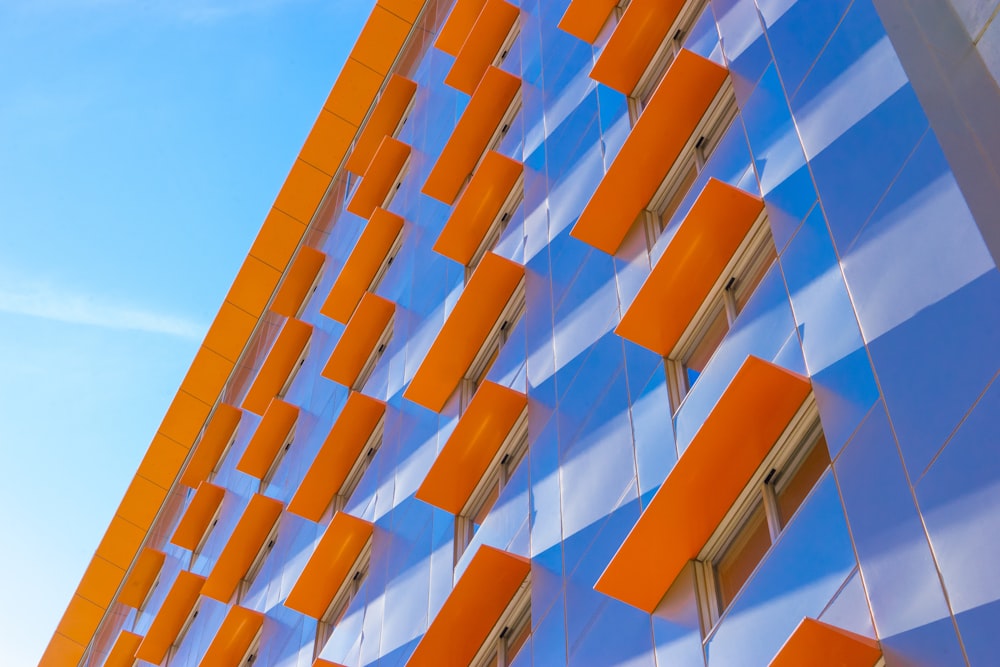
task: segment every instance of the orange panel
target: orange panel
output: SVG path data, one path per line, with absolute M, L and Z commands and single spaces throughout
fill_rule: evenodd
M 763 201 L 741 190 L 712 178 L 706 185 L 618 325 L 616 333 L 663 356 L 669 355 L 763 209 Z
M 85 651 L 85 646 L 71 640 L 63 635 L 55 633 L 50 640 L 39 662 L 38 667 L 76 667 L 82 658 Z
M 684 50 L 677 56 L 572 230 L 571 235 L 610 254 L 615 253 L 638 214 L 647 206 L 719 90 L 728 72 L 724 68 L 694 53 Z
M 687 562 L 696 557 L 765 458 L 810 391 L 810 382 L 796 374 L 750 355 L 741 367 L 594 587 L 598 591 L 651 613 Z
M 180 471 L 187 457 L 189 449 L 170 439 L 158 433 L 153 439 L 137 471 L 137 476 L 142 476 L 157 485 L 165 489 L 169 489 Z
M 346 168 L 354 174 L 361 175 L 367 170 L 384 137 L 393 136 L 413 98 L 418 86 L 414 81 L 393 73 L 356 141 L 355 146 L 346 163 Z
M 117 514 L 126 520 L 144 529 L 149 528 L 167 494 L 166 490 L 139 476 L 135 476 L 129 486 L 117 510 Z
M 377 208 L 383 205 L 409 158 L 411 150 L 410 146 L 389 136 L 385 136 L 366 170 L 347 207 L 347 211 L 364 218 L 369 218 Z
M 196 604 L 205 578 L 187 571 L 180 571 L 173 585 L 161 605 L 135 655 L 138 659 L 155 664 L 162 662 Z
M 365 293 L 370 287 L 378 271 L 399 235 L 403 226 L 403 218 L 378 207 L 371 217 L 332 287 L 328 296 L 320 310 L 321 314 L 343 323 L 348 322 Z
M 524 169 L 522 164 L 491 150 L 486 155 L 459 199 L 433 247 L 435 251 L 464 265 L 468 265 Z
M 426 0 L 378 0 L 377 5 L 382 7 L 410 23 L 414 23 L 422 10 Z
M 135 662 L 135 653 L 144 638 L 140 635 L 123 630 L 119 634 L 119 635 L 108 656 L 104 663 L 103 667 L 132 667 Z
M 336 81 L 326 102 L 324 108 L 357 127 L 361 126 L 384 80 L 382 75 L 356 60 L 348 58 Z
M 489 141 L 518 92 L 521 82 L 518 78 L 491 65 L 472 96 L 464 112 L 422 188 L 422 192 L 447 204 L 451 205 L 487 147 Z
M 597 38 L 601 30 L 620 0 L 572 0 L 558 25 L 560 29 L 589 43 L 593 43 Z
M 524 275 L 522 266 L 491 253 L 486 253 L 458 300 L 405 392 L 404 397 L 436 412 L 440 411 L 468 369 Z
M 222 602 L 229 602 L 241 579 L 245 576 L 268 536 L 281 514 L 283 507 L 281 502 L 256 493 L 250 500 L 239 521 L 218 557 L 203 587 L 202 594 Z
M 227 300 L 220 308 L 204 339 L 204 346 L 217 352 L 231 361 L 237 361 L 248 341 L 257 323 L 257 317 Z M 265 266 L 255 259 L 255 263 Z
M 108 528 L 97 549 L 97 554 L 119 567 L 126 569 L 130 566 L 146 534 L 145 529 L 139 527 L 116 515 L 110 523 Z
M 305 225 L 279 210 L 272 208 L 266 218 L 250 250 L 249 254 L 253 256 L 279 271 L 284 271 L 301 241 L 306 229 Z
M 225 492 L 225 488 L 206 482 L 202 482 L 196 492 L 170 539 L 170 542 L 185 549 L 193 550 L 197 547 L 207 530 L 222 502 Z
M 91 560 L 76 590 L 76 594 L 93 603 L 103 608 L 109 607 L 116 591 L 124 579 L 126 571 L 103 558 L 95 555 Z
M 309 224 L 331 181 L 331 177 L 315 167 L 297 158 L 274 202 L 274 208 L 282 211 L 304 224 Z
M 346 667 L 346 666 L 323 659 L 318 658 L 312 663 L 312 667 Z
M 165 560 L 165 553 L 149 548 L 144 548 L 137 556 L 117 598 L 119 603 L 135 608 L 139 608 L 147 597 L 151 588 L 156 581 Z
M 209 405 L 213 404 L 218 397 L 235 366 L 234 362 L 203 346 L 198 351 L 181 385 L 181 389 Z
M 452 67 L 445 79 L 445 83 L 461 91 L 471 95 L 475 90 L 487 69 L 493 62 L 519 16 L 519 8 L 503 0 L 487 0 L 472 29 L 460 50 Z
M 235 433 L 243 413 L 240 409 L 223 403 L 219 403 L 207 425 L 179 481 L 190 488 L 197 488 L 198 484 L 207 479 L 218 464 L 221 456 Z
M 773 667 L 799 667 L 806 664 L 812 667 L 872 667 L 882 656 L 881 649 L 875 640 L 854 633 L 810 618 L 804 618 L 769 665 Z
M 317 119 L 299 154 L 300 159 L 332 177 L 336 172 L 344 157 L 348 151 L 357 131 L 357 127 L 344 119 L 326 110 L 321 110 Z
M 323 376 L 347 387 L 352 386 L 372 353 L 380 337 L 392 319 L 395 309 L 394 303 L 371 293 L 366 293 L 349 321 L 322 372 Z
M 528 405 L 524 394 L 486 380 L 478 390 L 439 454 L 416 494 L 417 498 L 453 514 L 459 514 L 519 417 Z
M 271 348 L 243 402 L 242 407 L 258 415 L 262 415 L 272 400 L 280 391 L 294 369 L 295 365 L 309 341 L 312 333 L 312 326 L 296 319 L 288 319 Z
M 458 55 L 485 4 L 486 0 L 458 0 L 442 27 L 434 44 L 435 48 L 454 56 Z
M 255 318 L 259 318 L 262 314 L 266 305 L 277 286 L 281 276 L 281 272 L 253 256 L 248 256 L 237 274 L 226 298 L 227 301 L 250 314 Z
M 201 430 L 211 408 L 211 404 L 200 400 L 182 390 L 178 390 L 159 427 L 159 432 L 165 436 L 185 446 L 190 447 Z
M 526 559 L 483 544 L 477 551 L 407 663 L 409 667 L 436 667 L 440 665 L 464 665 L 469 664 L 530 572 L 530 562 Z
M 303 246 L 299 251 L 293 263 L 285 275 L 281 284 L 270 306 L 271 311 L 284 316 L 292 318 L 296 317 L 325 262 L 326 257 L 324 253 L 311 247 Z
M 86 645 L 92 635 L 99 625 L 105 613 L 105 609 L 75 594 L 68 605 L 60 622 L 57 627 L 56 632 L 79 644 Z
M 653 59 L 686 0 L 632 0 L 600 55 L 591 72 L 591 78 L 627 95 L 632 93 L 646 69 Z
M 262 613 L 238 606 L 234 606 L 227 612 L 226 616 L 199 664 L 208 667 L 239 667 L 243 659 L 261 630 L 264 622 L 264 617 Z
M 351 392 L 342 410 L 288 506 L 289 511 L 313 521 L 319 521 L 325 510 L 344 483 L 354 464 L 362 454 L 362 450 L 385 411 L 385 403 L 356 392 Z
M 299 415 L 299 408 L 278 398 L 273 398 L 236 466 L 236 469 L 258 479 L 262 479 L 267 473 L 288 437 Z
M 349 575 L 354 564 L 373 534 L 374 527 L 372 523 L 338 511 L 334 516 L 284 603 L 286 607 L 316 619 L 321 619 L 331 604 L 336 593 Z
M 410 32 L 411 24 L 376 4 L 351 51 L 350 57 L 366 65 L 380 74 L 386 75 L 397 57 Z

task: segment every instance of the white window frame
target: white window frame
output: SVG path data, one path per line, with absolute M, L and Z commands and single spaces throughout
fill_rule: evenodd
M 385 277 L 399 252 L 402 246 L 403 232 L 402 227 L 393 241 L 386 255 L 375 274 L 366 291 L 374 294 Z
M 220 517 L 223 503 L 220 502 L 206 528 L 197 545 L 191 552 L 189 564 L 189 569 L 194 567 L 196 561 L 217 525 Z
M 252 585 L 260 573 L 267 558 L 273 550 L 277 540 L 280 522 L 280 515 L 270 530 L 253 560 L 247 571 L 241 579 L 237 587 L 236 596 L 236 603 L 241 604 L 247 596 Z
M 522 173 L 518 177 L 508 196 L 504 201 L 498 213 L 490 224 L 480 244 L 465 269 L 465 283 L 467 284 L 486 253 L 495 249 L 504 231 L 512 218 L 524 201 L 524 182 Z
M 383 444 L 384 436 L 385 419 L 384 414 L 376 424 L 371 434 L 366 441 L 347 476 L 335 495 L 326 513 L 331 516 L 336 512 L 344 509 L 355 491 L 364 475 L 372 464 L 377 453 Z
M 531 626 L 531 579 L 529 574 L 521 585 L 471 662 L 469 667 L 509 667 L 516 656 L 506 656 L 507 647 L 505 639 L 519 634 L 521 630 L 528 629 L 528 634 L 525 645 L 530 643 L 533 628 Z M 523 645 L 521 650 L 530 650 Z M 495 655 L 496 661 L 492 662 Z
M 208 478 L 209 482 L 214 482 L 217 478 L 224 464 L 237 439 L 239 429 L 237 425 L 227 443 L 224 447 L 215 465 L 211 471 Z
M 518 284 L 474 359 L 459 384 L 460 398 L 460 412 L 464 413 L 478 388 L 477 379 L 485 377 L 508 340 L 511 332 L 518 324 L 526 312 L 525 286 L 523 278 Z M 492 356 L 495 351 L 497 356 Z
M 291 428 L 282 445 L 279 449 L 269 467 L 260 481 L 258 489 L 259 494 L 264 492 L 264 491 L 272 481 L 283 459 L 292 446 L 296 434 L 298 423 L 296 422 Z
M 180 630 L 176 638 L 169 648 L 167 654 L 164 664 L 168 667 L 175 658 L 178 651 L 195 620 L 198 616 L 200 612 L 202 598 L 199 597 L 195 604 L 182 625 Z
M 511 50 L 521 31 L 520 18 L 519 14 L 508 33 L 505 37 L 496 55 L 491 64 L 495 67 L 499 68 L 509 55 Z
M 301 370 L 307 357 L 311 347 L 311 338 L 304 347 L 284 382 L 276 395 L 279 398 L 284 398 L 298 374 Z
M 356 391 L 361 391 L 372 375 L 378 363 L 384 355 L 393 336 L 395 315 L 393 314 L 383 330 L 351 388 Z
M 334 633 L 338 620 L 354 600 L 359 592 L 370 571 L 372 547 L 372 541 L 370 537 L 351 568 L 351 573 L 340 586 L 329 606 L 317 623 L 314 645 L 313 660 L 317 659 Z

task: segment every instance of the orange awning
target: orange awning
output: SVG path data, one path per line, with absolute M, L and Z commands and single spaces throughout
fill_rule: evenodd
M 392 319 L 395 309 L 394 303 L 371 293 L 365 293 L 359 305 L 349 322 L 322 372 L 323 376 L 345 386 L 352 386 L 377 345 L 380 337 Z
M 237 465 L 236 469 L 258 479 L 263 479 L 274 462 L 276 457 L 285 443 L 299 415 L 299 408 L 278 398 L 273 398 Z
M 594 589 L 651 613 L 687 562 L 695 559 L 810 392 L 809 381 L 796 374 L 750 355 L 745 361 L 598 581 Z
M 288 511 L 313 521 L 319 521 L 330 502 L 342 486 L 385 411 L 385 403 L 357 392 L 351 392 L 343 408 L 289 504 Z
M 135 660 L 135 653 L 143 640 L 143 636 L 123 630 L 119 634 L 107 658 L 103 664 L 103 667 L 133 667 Z
M 458 0 L 442 27 L 434 44 L 435 48 L 443 51 L 453 56 L 457 56 L 468 35 L 475 23 L 483 7 L 485 0 Z
M 348 577 L 356 561 L 373 535 L 374 524 L 339 511 L 334 516 L 284 603 L 289 608 L 316 619 L 321 619 L 330 606 L 337 592 Z
M 263 613 L 238 606 L 230 608 L 217 632 L 199 664 L 206 667 L 239 667 L 254 641 L 262 629 L 264 618 Z
M 283 505 L 280 501 L 255 493 L 250 500 L 240 519 L 218 557 L 205 583 L 202 594 L 222 602 L 229 602 L 241 579 L 245 576 L 281 514 Z
M 278 314 L 292 318 L 296 317 L 310 290 L 313 286 L 326 258 L 325 254 L 313 248 L 303 246 L 288 270 L 271 303 L 270 310 Z
M 615 7 L 619 4 L 620 0 L 572 0 L 558 25 L 560 29 L 589 43 L 593 43 L 596 39 Z
M 486 380 L 478 390 L 439 454 L 416 494 L 417 498 L 453 514 L 459 514 L 521 414 L 527 408 L 527 399 L 524 394 Z
M 879 645 L 875 640 L 810 618 L 804 618 L 773 660 L 769 663 L 770 667 L 799 667 L 804 664 L 813 667 L 872 667 L 882 655 Z
M 436 412 L 440 411 L 470 366 L 524 275 L 524 267 L 488 251 L 483 258 L 466 286 L 404 393 L 405 398 Z
M 461 91 L 471 95 L 481 80 L 486 70 L 493 62 L 518 18 L 520 9 L 504 0 L 487 0 L 445 79 L 445 83 Z
M 219 403 L 216 408 L 180 478 L 180 483 L 192 488 L 197 488 L 198 484 L 207 479 L 218 464 L 219 460 L 233 436 L 241 418 L 242 410 L 224 403 Z
M 288 319 L 271 348 L 244 399 L 242 407 L 258 415 L 262 415 L 272 400 L 281 390 L 306 347 L 312 334 L 312 326 L 297 319 Z
M 614 254 L 638 215 L 649 203 L 724 82 L 728 71 L 715 63 L 684 49 L 674 61 L 646 107 L 572 230 L 571 235 L 610 254 Z
M 531 563 L 526 559 L 483 544 L 476 552 L 465 571 L 451 592 L 407 663 L 408 667 L 437 667 L 441 665 L 465 665 L 470 663 L 529 573 Z
M 713 178 L 709 180 L 618 325 L 616 333 L 663 356 L 670 354 L 763 209 L 763 202 L 758 198 Z
M 185 549 L 193 550 L 197 548 L 221 504 L 225 493 L 225 488 L 203 481 L 199 486 L 171 537 L 170 542 Z
M 321 314 L 343 323 L 347 323 L 365 293 L 371 286 L 374 279 L 403 228 L 403 218 L 378 207 L 372 215 L 333 285 L 327 298 L 320 310 Z
M 161 663 L 194 609 L 199 597 L 205 578 L 182 569 L 178 574 L 174 584 L 161 605 L 135 655 L 137 659 L 156 664 Z
M 422 192 L 447 204 L 452 204 L 472 172 L 518 91 L 521 83 L 520 79 L 491 65 L 472 96 L 467 106 L 422 188 Z
M 365 173 L 384 137 L 394 135 L 408 108 L 417 89 L 417 83 L 394 73 L 390 78 L 386 86 L 363 128 L 345 165 L 348 170 L 357 175 L 361 175 Z
M 383 206 L 410 155 L 412 147 L 389 136 L 384 136 L 377 150 L 347 206 L 349 212 L 364 218 L 369 218 L 377 207 Z
M 151 548 L 144 548 L 138 555 L 118 595 L 118 601 L 123 604 L 138 609 L 146 599 L 152 586 L 156 581 L 165 560 L 165 553 Z
M 686 0 L 632 0 L 601 53 L 590 74 L 591 78 L 627 95 L 632 93 L 646 69 L 653 59 Z
M 523 164 L 490 150 L 486 155 L 474 174 L 469 184 L 459 199 L 433 247 L 435 251 L 464 265 L 469 264 L 515 185 L 523 170 Z

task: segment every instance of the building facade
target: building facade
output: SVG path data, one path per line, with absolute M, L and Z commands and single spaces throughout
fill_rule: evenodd
M 999 190 L 991 187 L 999 116 L 974 115 L 998 97 L 989 28 L 997 3 L 937 5 L 966 37 L 938 49 L 925 5 L 883 0 L 379 0 L 47 648 L 41 665 L 522 666 L 1000 665 L 1000 382 Z M 952 65 L 928 71 L 927 58 Z M 943 94 L 933 77 L 955 84 Z

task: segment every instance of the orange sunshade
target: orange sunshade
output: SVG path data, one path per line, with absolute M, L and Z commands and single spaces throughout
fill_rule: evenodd
M 206 667 L 239 667 L 261 630 L 263 625 L 264 617 L 262 613 L 239 606 L 234 606 L 227 612 L 226 616 L 199 664 Z
M 882 655 L 879 644 L 874 640 L 811 618 L 804 618 L 771 662 L 768 667 L 797 667 L 808 664 L 812 667 L 872 667 Z
M 407 665 L 413 667 L 469 664 L 530 572 L 530 562 L 526 559 L 483 544 L 479 548 L 416 648 Z
M 364 174 L 371 162 L 384 136 L 393 136 L 413 98 L 417 88 L 417 83 L 394 73 L 390 78 L 385 88 L 358 137 L 354 148 L 345 165 L 348 170 L 357 175 Z
M 146 599 L 152 586 L 156 581 L 165 559 L 165 553 L 151 548 L 144 548 L 138 555 L 118 595 L 118 601 L 123 604 L 138 609 Z
M 357 392 L 351 392 L 343 408 L 289 504 L 288 511 L 313 521 L 319 521 L 330 502 L 343 485 L 354 464 L 363 453 L 363 449 L 385 411 L 385 403 Z
M 250 500 L 239 521 L 218 557 L 205 583 L 202 593 L 206 596 L 222 602 L 229 602 L 241 579 L 245 576 L 281 514 L 284 505 L 279 501 L 256 493 Z
M 594 587 L 598 591 L 651 613 L 687 562 L 697 556 L 790 421 L 810 391 L 810 382 L 796 374 L 750 355 L 743 364 Z
M 224 403 L 219 403 L 203 433 L 201 438 L 180 478 L 180 483 L 192 488 L 197 488 L 198 484 L 207 479 L 218 464 L 219 460 L 233 436 L 241 418 L 242 410 Z
M 237 465 L 236 469 L 258 479 L 263 479 L 274 462 L 276 457 L 285 443 L 299 415 L 299 408 L 278 398 L 273 398 Z
M 161 605 L 135 655 L 137 659 L 158 665 L 163 661 L 198 600 L 205 578 L 191 572 L 182 570 L 178 574 L 174 584 Z
M 560 29 L 589 43 L 593 43 L 615 7 L 619 4 L 620 0 L 572 0 L 558 25 Z
M 401 231 L 403 226 L 403 218 L 378 207 L 371 217 L 332 287 L 328 296 L 320 310 L 321 314 L 343 323 L 347 323 L 365 292 L 371 287 L 372 283 Z
M 459 514 L 508 435 L 527 405 L 527 399 L 524 394 L 486 380 L 479 388 L 416 493 L 417 498 L 453 514 Z
M 312 334 L 312 326 L 299 320 L 288 319 L 271 348 L 245 398 L 241 407 L 261 416 L 272 400 L 281 390 L 306 347 Z
M 195 494 L 171 537 L 170 542 L 185 549 L 193 550 L 197 548 L 222 502 L 225 492 L 225 488 L 203 481 L 198 487 Z
M 143 636 L 123 630 L 119 634 L 108 656 L 103 664 L 103 667 L 133 667 L 135 660 L 135 653 L 143 640 Z
M 441 29 L 434 44 L 435 48 L 443 51 L 453 56 L 457 56 L 474 25 L 484 5 L 486 0 L 458 0 Z
M 369 218 L 377 208 L 383 205 L 409 158 L 411 150 L 410 146 L 389 136 L 384 136 L 377 150 L 347 206 L 347 211 L 364 218 Z
M 469 184 L 459 199 L 433 247 L 435 251 L 464 265 L 469 264 L 515 185 L 523 170 L 523 164 L 490 150 L 486 155 L 474 174 Z
M 571 235 L 610 254 L 615 253 L 638 214 L 647 206 L 711 103 L 726 77 L 727 71 L 715 63 L 684 49 L 672 64 L 572 230 Z
M 323 376 L 345 386 L 352 386 L 369 358 L 374 351 L 380 337 L 391 321 L 395 310 L 395 303 L 371 293 L 365 293 L 361 301 L 349 322 L 322 372 Z
M 618 325 L 616 333 L 663 356 L 669 355 L 763 209 L 763 203 L 759 198 L 713 178 L 706 185 Z
M 324 253 L 316 249 L 304 246 L 299 250 L 298 254 L 288 270 L 270 306 L 270 310 L 278 314 L 292 318 L 296 317 L 302 305 L 322 268 L 326 257 Z
M 472 96 L 465 110 L 422 188 L 422 192 L 447 204 L 452 204 L 485 150 L 491 137 L 499 125 L 520 87 L 520 79 L 495 67 L 490 66 Z
M 489 252 L 483 258 L 459 298 L 405 392 L 404 397 L 436 412 L 440 411 L 468 369 L 524 275 L 524 267 Z
M 352 568 L 373 534 L 374 524 L 339 511 L 334 516 L 284 603 L 289 608 L 316 619 L 321 619 L 330 606 L 338 590 L 350 574 Z
M 632 93 L 646 69 L 653 59 L 686 0 L 632 0 L 601 53 L 590 74 L 591 78 L 627 95 Z
M 487 0 L 445 79 L 445 83 L 461 91 L 471 95 L 481 80 L 486 70 L 493 62 L 519 16 L 519 8 L 503 0 Z

